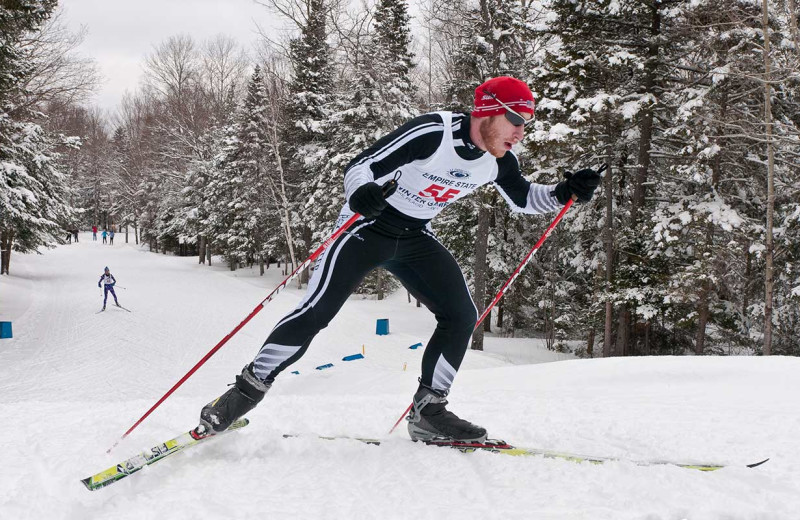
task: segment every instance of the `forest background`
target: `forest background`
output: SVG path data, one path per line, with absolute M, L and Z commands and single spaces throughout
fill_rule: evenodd
M 76 51 L 86 33 L 69 31 L 54 0 L 8 0 L 0 5 L 0 273 L 11 274 L 11 252 L 30 253 L 65 242 L 68 229 L 116 229 L 119 239 L 146 245 L 154 253 L 196 255 L 201 264 L 222 259 L 231 269 L 276 266 L 288 273 L 328 236 L 343 202 L 343 168 L 363 148 L 415 115 L 438 110 L 470 111 L 474 87 L 491 76 L 510 75 L 528 81 L 537 99 L 536 122 L 516 150 L 527 179 L 544 184 L 556 183 L 567 171 L 609 163 L 602 186 L 591 203 L 573 207 L 473 338 L 473 348 L 482 349 L 484 331 L 516 337 L 545 336 L 550 348 L 592 357 L 655 354 L 800 355 L 800 175 L 799 44 L 796 0 L 420 0 L 411 18 L 406 0 L 259 0 L 261 5 L 291 28 L 287 33 L 263 34 L 257 48 L 245 48 L 228 35 L 197 42 L 190 34 L 177 34 L 155 45 L 143 61 L 144 78 L 111 114 L 90 103 L 99 78 L 94 62 Z M 452 206 L 433 222 L 433 229 L 458 260 L 482 311 L 553 218 L 513 214 L 492 187 Z M 379 298 L 400 284 L 380 269 L 366 279 L 359 292 Z

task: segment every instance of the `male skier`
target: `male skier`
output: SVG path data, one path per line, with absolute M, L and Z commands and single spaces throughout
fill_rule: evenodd
M 328 324 L 368 272 L 379 266 L 394 274 L 437 318 L 437 326 L 423 353 L 421 376 L 408 419 L 408 432 L 413 440 L 447 439 L 482 442 L 488 436 L 485 429 L 462 419 L 447 409 L 446 398 L 469 344 L 478 315 L 465 280 L 454 258 L 431 232 L 429 221 L 450 204 L 491 182 L 515 211 L 537 215 L 558 210 L 574 195 L 579 202 L 589 202 L 602 177 L 592 169 L 581 170 L 555 185 L 532 184 L 523 177 L 512 147 L 523 139 L 524 129 L 533 120 L 535 99 L 526 83 L 511 77 L 496 77 L 475 88 L 474 109 L 470 114 L 446 112 L 431 113 L 416 117 L 379 140 L 348 163 L 344 181 L 347 202 L 340 213 L 340 224 L 357 212 L 363 216 L 329 246 L 319 260 L 302 302 L 276 325 L 253 360 L 236 377 L 233 387 L 201 409 L 200 426 L 210 433 L 221 432 L 260 402 L 278 375 L 304 354 L 315 335 Z M 385 194 L 381 186 L 396 178 L 396 190 Z

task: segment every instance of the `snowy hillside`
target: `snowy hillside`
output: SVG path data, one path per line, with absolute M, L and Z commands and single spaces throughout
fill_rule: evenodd
M 535 340 L 487 338 L 487 352 L 469 352 L 451 393 L 451 409 L 488 429 L 491 435 L 520 445 L 636 460 L 655 459 L 725 463 L 731 466 L 711 474 L 669 466 L 641 467 L 627 461 L 593 465 L 537 458 L 514 458 L 484 453 L 468 454 L 410 443 L 404 430 L 386 434 L 411 400 L 423 350 L 407 347 L 426 340 L 434 325 L 433 317 L 398 293 L 381 302 L 354 297 L 293 368 L 300 374 L 284 373 L 259 407 L 251 413 L 249 427 L 170 458 L 105 489 L 89 493 L 79 480 L 194 426 L 201 406 L 223 392 L 243 365 L 250 361 L 273 324 L 303 297 L 295 286 L 283 292 L 109 455 L 105 450 L 268 294 L 284 276 L 274 266 L 261 278 L 255 272 L 197 265 L 196 260 L 150 253 L 131 245 L 104 246 L 83 234 L 80 242 L 37 255 L 13 255 L 10 277 L 0 277 L 0 320 L 13 322 L 14 339 L 0 339 L 0 447 L 1 519 L 450 519 L 800 519 L 800 360 L 793 358 L 633 358 L 578 360 L 548 352 Z M 106 264 L 118 280 L 118 297 L 131 313 L 112 307 L 101 314 L 102 294 L 96 283 Z M 371 436 L 388 440 L 382 447 L 314 438 L 314 434 Z M 375 336 L 377 318 L 389 318 L 391 335 Z M 744 464 L 768 457 L 772 460 L 755 470 Z M 366 358 L 346 363 L 340 359 L 363 351 Z M 283 433 L 300 434 L 299 438 L 283 439 Z M 330 362 L 333 368 L 314 370 Z

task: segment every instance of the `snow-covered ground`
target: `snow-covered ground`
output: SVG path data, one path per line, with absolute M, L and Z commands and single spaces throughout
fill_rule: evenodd
M 386 435 L 415 391 L 422 350 L 407 347 L 427 339 L 435 322 L 426 310 L 408 303 L 402 291 L 381 302 L 354 297 L 312 345 L 307 355 L 279 378 L 244 430 L 176 455 L 107 488 L 89 493 L 79 480 L 195 425 L 201 406 L 224 391 L 244 364 L 249 362 L 272 326 L 303 297 L 296 287 L 284 291 L 110 454 L 105 451 L 155 402 L 261 301 L 284 277 L 274 265 L 262 278 L 256 272 L 198 265 L 195 259 L 158 255 L 121 242 L 109 247 L 82 233 L 80 242 L 35 255 L 13 255 L 12 276 L 0 276 L 0 320 L 13 322 L 14 339 L 0 339 L 0 489 L 0 519 L 460 519 L 800 519 L 800 360 L 792 358 L 667 357 L 579 360 L 548 352 L 535 340 L 488 338 L 486 352 L 468 352 L 450 398 L 453 411 L 489 429 L 491 435 L 525 446 L 632 459 L 664 459 L 726 463 L 731 467 L 710 473 L 665 466 L 641 467 L 625 461 L 596 466 L 557 460 L 462 453 L 410 443 L 404 430 Z M 102 294 L 96 283 L 106 264 L 117 278 L 119 299 L 132 313 L 112 307 L 100 314 Z M 381 437 L 388 440 L 381 448 L 344 440 L 320 441 L 313 434 Z M 389 318 L 391 335 L 375 336 L 377 318 Z M 341 357 L 363 351 L 365 359 L 342 363 Z M 766 457 L 772 460 L 755 470 L 743 465 Z M 282 433 L 307 434 L 284 440 Z M 335 366 L 321 371 L 314 368 L 329 363 Z

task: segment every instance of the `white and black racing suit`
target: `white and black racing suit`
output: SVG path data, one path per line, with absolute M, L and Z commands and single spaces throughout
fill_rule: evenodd
M 358 187 L 369 182 L 383 183 L 398 177 L 398 188 L 387 200 L 388 206 L 377 218 L 358 220 L 328 248 L 320 258 L 302 302 L 275 326 L 254 360 L 253 371 L 258 378 L 271 383 L 278 374 L 302 356 L 317 333 L 326 326 L 367 274 L 376 267 L 384 268 L 396 276 L 436 317 L 437 325 L 423 355 L 421 383 L 437 390 L 448 391 L 461 364 L 477 319 L 477 311 L 462 273 L 454 258 L 430 231 L 429 221 L 447 206 L 488 183 L 492 183 L 515 211 L 538 214 L 554 211 L 562 206 L 552 193 L 554 185 L 533 184 L 523 178 L 516 156 L 510 151 L 499 159 L 477 148 L 469 138 L 469 114 L 438 112 L 419 116 L 382 138 L 351 161 L 345 173 L 346 201 Z M 340 215 L 339 226 L 354 214 L 346 203 Z

